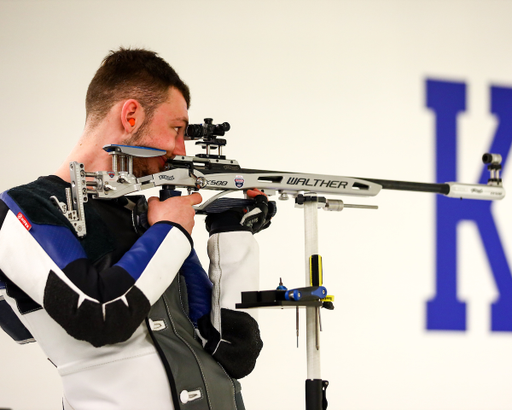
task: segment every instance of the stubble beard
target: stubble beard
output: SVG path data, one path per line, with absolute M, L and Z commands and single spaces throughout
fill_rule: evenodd
M 133 175 L 138 178 L 152 174 L 149 165 L 149 158 L 139 158 L 133 157 Z M 151 148 L 142 142 L 148 134 L 146 125 L 145 121 L 140 127 L 131 137 L 124 141 L 123 145 L 136 146 L 141 146 Z

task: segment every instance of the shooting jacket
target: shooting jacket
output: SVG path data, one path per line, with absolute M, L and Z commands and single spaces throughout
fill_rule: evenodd
M 215 273 L 212 283 L 200 265 L 190 236 L 181 226 L 166 222 L 154 224 L 140 238 L 132 228 L 129 201 L 124 198 L 109 201 L 91 200 L 85 204 L 87 236 L 81 240 L 77 238 L 71 225 L 49 199 L 53 195 L 65 203 L 65 188 L 69 185 L 56 176 L 41 178 L 30 184 L 9 190 L 0 195 L 0 283 L 0 302 L 5 309 L 5 301 L 30 334 L 18 337 L 18 342 L 34 338 L 57 369 L 62 379 L 64 409 L 108 410 L 112 409 L 193 410 L 244 410 L 239 385 L 203 348 L 196 330 L 197 319 L 209 316 L 219 325 L 220 309 L 234 309 L 233 302 L 240 294 L 241 288 L 257 288 L 257 246 L 249 232 L 234 232 L 211 236 L 211 268 Z M 223 250 L 218 246 L 222 241 L 219 235 L 230 235 Z

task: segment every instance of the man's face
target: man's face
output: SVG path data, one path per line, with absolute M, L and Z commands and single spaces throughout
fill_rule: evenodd
M 163 171 L 167 160 L 173 158 L 177 155 L 186 155 L 184 140 L 185 133 L 188 122 L 188 113 L 187 104 L 181 92 L 174 88 L 169 89 L 169 98 L 163 103 L 155 109 L 152 120 L 142 129 L 142 135 L 137 135 L 125 143 L 128 145 L 136 145 L 160 149 L 167 151 L 164 156 L 152 158 L 134 158 L 133 164 L 134 176 L 139 177 Z

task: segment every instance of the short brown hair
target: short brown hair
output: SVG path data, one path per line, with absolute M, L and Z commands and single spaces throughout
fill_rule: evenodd
M 183 82 L 173 68 L 155 52 L 143 49 L 129 49 L 121 48 L 117 51 L 112 51 L 106 56 L 89 85 L 86 97 L 86 118 L 94 127 L 102 120 L 116 103 L 124 99 L 137 99 L 144 109 L 147 119 L 151 119 L 155 109 L 161 104 L 167 100 L 169 89 L 173 87 L 180 91 L 185 99 L 188 107 L 190 103 L 190 94 L 188 86 Z

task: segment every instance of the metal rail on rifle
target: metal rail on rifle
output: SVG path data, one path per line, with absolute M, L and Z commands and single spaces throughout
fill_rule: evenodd
M 198 139 L 196 143 L 206 150 L 206 154 L 199 154 L 195 156 L 177 156 L 167 162 L 166 171 L 138 178 L 133 175 L 133 158 L 165 157 L 166 151 L 153 148 L 111 144 L 103 147 L 112 157 L 112 171 L 87 172 L 81 163 L 71 162 L 70 167 L 73 183 L 71 189 L 72 204 L 58 204 L 60 208 L 76 228 L 77 234 L 81 237 L 86 234 L 83 203 L 87 201 L 87 196 L 100 199 L 111 199 L 157 187 L 185 188 L 191 192 L 203 189 L 222 191 L 195 209 L 201 213 L 220 197 L 234 191 L 243 191 L 256 188 L 262 190 L 268 195 L 278 194 L 281 200 L 307 193 L 313 193 L 325 195 L 375 196 L 383 189 L 436 193 L 455 198 L 487 200 L 497 200 L 505 197 L 505 192 L 500 175 L 502 157 L 498 154 L 485 154 L 482 159 L 490 171 L 490 177 L 487 184 L 464 184 L 456 182 L 438 183 L 424 183 L 349 177 L 344 176 L 248 169 L 242 168 L 236 160 L 228 159 L 220 152 L 227 141 L 216 137 L 224 135 L 230 128 L 228 123 L 217 125 L 213 124 L 211 119 L 205 119 L 205 124 L 187 126 L 187 139 L 191 140 Z M 325 210 L 336 210 L 349 206 L 340 201 L 327 201 Z M 360 205 L 355 207 L 373 207 Z

